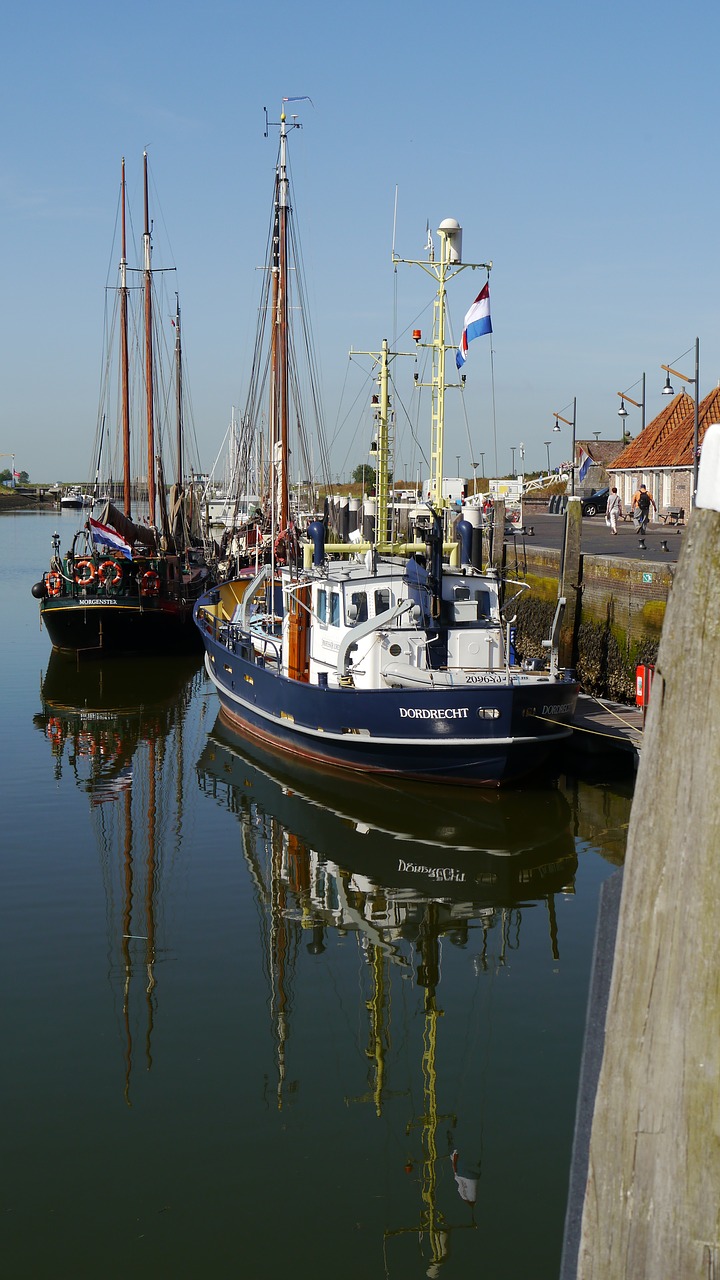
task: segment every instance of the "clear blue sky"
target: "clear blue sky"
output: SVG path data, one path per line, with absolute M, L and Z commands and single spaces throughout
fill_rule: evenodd
M 553 410 L 565 411 L 577 396 L 577 438 L 620 435 L 616 393 L 647 373 L 648 421 L 661 409 L 662 363 L 673 363 L 700 338 L 701 395 L 718 381 L 720 195 L 716 155 L 718 8 L 707 4 L 532 2 L 457 6 L 417 3 L 204 3 L 51 4 L 28 0 L 4 14 L 2 73 L 4 135 L 0 163 L 3 280 L 0 331 L 2 383 L 0 447 L 36 480 L 86 477 L 99 396 L 104 288 L 111 254 L 121 155 L 127 156 L 130 197 L 136 204 L 145 145 L 178 273 L 187 362 L 203 466 L 212 465 L 234 404 L 243 404 L 257 282 L 268 222 L 277 142 L 263 138 L 263 106 L 277 119 L 283 95 L 311 95 L 292 143 L 292 165 L 322 376 L 326 420 L 338 471 L 365 461 L 367 442 L 343 437 L 341 404 L 350 348 L 373 349 L 393 334 L 395 295 L 390 257 L 395 192 L 398 188 L 397 253 L 420 257 L 427 226 L 452 215 L 463 225 L 465 259 L 495 262 L 491 280 L 495 385 L 493 409 L 488 338 L 470 347 L 465 397 L 451 393 L 446 457 L 468 474 L 472 453 L 494 471 L 494 417 L 500 474 L 509 472 L 512 446 L 525 443 L 527 470 L 544 465 L 548 439 L 554 465 L 570 453 L 568 437 L 551 436 Z M 397 280 L 397 330 L 412 326 L 424 288 L 405 267 Z M 451 305 L 454 335 L 482 280 L 466 271 L 454 284 Z M 629 429 L 639 430 L 640 412 L 630 406 Z M 691 353 L 679 365 L 692 375 Z

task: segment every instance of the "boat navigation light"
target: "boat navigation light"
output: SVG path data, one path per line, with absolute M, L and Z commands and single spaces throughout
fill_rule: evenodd
M 420 342 L 422 337 L 422 333 L 420 329 L 414 329 L 412 334 L 413 338 L 416 344 Z

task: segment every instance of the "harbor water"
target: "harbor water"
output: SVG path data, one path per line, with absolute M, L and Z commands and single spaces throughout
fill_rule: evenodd
M 569 775 L 506 792 L 426 789 L 317 775 L 243 746 L 221 723 L 216 695 L 198 659 L 84 661 L 53 656 L 30 590 L 48 564 L 54 529 L 68 546 L 79 514 L 31 511 L 0 515 L 3 692 L 1 889 L 3 974 L 2 1269 L 9 1280 L 291 1276 L 316 1280 L 484 1276 L 515 1280 L 555 1280 L 559 1271 L 578 1081 L 600 886 L 623 860 L 632 782 Z

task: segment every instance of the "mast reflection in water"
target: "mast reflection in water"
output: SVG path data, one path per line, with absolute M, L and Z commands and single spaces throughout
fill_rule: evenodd
M 346 1099 L 346 1105 L 369 1105 L 380 1120 L 397 1090 L 390 1077 L 414 1038 L 418 1050 L 411 1083 L 405 1085 L 405 1129 L 397 1158 L 417 1195 L 405 1207 L 406 1221 L 385 1223 L 383 1242 L 385 1273 L 393 1274 L 394 1249 L 403 1237 L 418 1242 L 426 1275 L 437 1276 L 450 1253 L 452 1232 L 476 1229 L 475 1205 L 481 1170 L 483 1131 L 477 1076 L 485 1053 L 470 1054 L 469 1119 L 447 1109 L 443 1099 L 441 978 L 444 945 L 473 950 L 475 977 L 501 969 L 521 942 L 523 912 L 542 907 L 548 912 L 547 945 L 555 961 L 560 955 L 554 896 L 572 893 L 577 863 L 568 800 L 554 787 L 512 793 L 429 788 L 323 775 L 296 764 L 290 772 L 280 757 L 241 744 L 219 717 L 197 767 L 201 788 L 240 818 L 244 854 L 256 892 L 263 938 L 276 1071 L 274 1092 L 278 1108 L 283 1109 L 292 1076 L 290 1034 L 297 961 L 303 941 L 311 956 L 320 957 L 353 936 L 360 956 L 359 1012 L 365 1022 L 366 1092 Z M 458 1014 L 472 1040 L 479 1036 L 467 1010 Z M 393 977 L 407 980 L 394 993 L 399 1012 L 393 1017 Z M 393 1025 L 395 1032 L 403 1047 L 393 1052 Z M 448 1199 L 453 1180 L 459 1198 Z M 457 1068 L 448 1073 L 458 1085 Z
M 42 685 L 42 712 L 34 717 L 35 724 L 50 740 L 56 782 L 69 770 L 80 788 L 87 792 L 101 854 L 108 915 L 110 979 L 119 1000 L 125 1063 L 124 1099 L 131 1106 L 131 1076 L 135 1045 L 140 1040 L 146 1068 L 152 1068 L 152 1038 L 157 1005 L 157 963 L 166 957 L 157 940 L 158 919 L 162 912 L 162 884 L 179 841 L 183 818 L 184 718 L 199 665 L 197 658 L 152 659 L 129 666 L 116 660 L 78 664 L 76 658 L 53 651 Z

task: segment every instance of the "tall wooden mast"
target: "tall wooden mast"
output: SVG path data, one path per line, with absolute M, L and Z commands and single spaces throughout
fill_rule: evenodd
M 149 213 L 147 151 L 143 153 L 144 170 L 144 232 L 143 236 L 144 256 L 143 270 L 144 276 L 145 322 L 145 366 L 146 388 L 147 450 L 147 467 L 149 514 L 150 523 L 154 525 L 156 500 L 155 477 L 154 408 L 153 383 L 152 293 L 151 246 Z
M 289 512 L 288 378 L 288 237 L 289 187 L 287 173 L 287 132 L 286 115 L 283 109 L 280 122 L 280 145 L 275 188 L 275 210 L 272 255 L 272 279 L 271 386 L 270 429 L 271 450 L 270 465 L 272 470 L 277 528 L 285 532 L 289 524 Z
M 179 297 L 176 293 L 175 340 L 176 405 L 177 459 L 177 473 L 175 478 L 178 485 L 182 487 L 184 462 L 183 455 L 183 407 L 182 384 L 182 359 L 181 326 Z
M 121 386 L 122 416 L 123 482 L 123 491 L 124 513 L 129 519 L 131 514 L 131 476 L 130 443 L 129 382 L 127 263 L 126 246 L 126 200 L 125 161 L 123 156 L 121 168 L 121 235 L 120 290 Z

